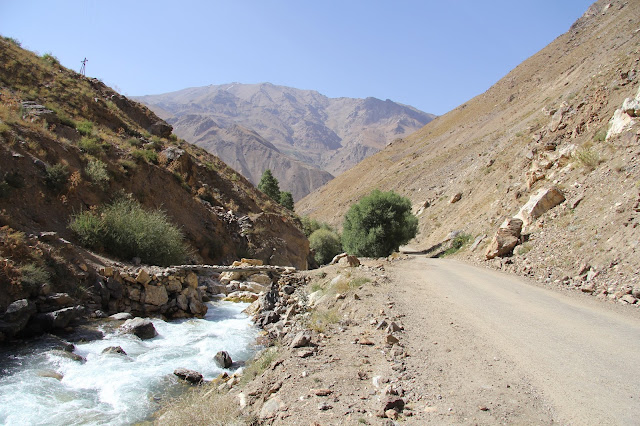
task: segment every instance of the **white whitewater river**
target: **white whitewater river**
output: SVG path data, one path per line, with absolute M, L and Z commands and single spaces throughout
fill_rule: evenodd
M 224 302 L 211 302 L 205 319 L 192 319 L 169 322 L 152 319 L 159 336 L 143 341 L 132 335 L 106 334 L 104 339 L 76 345 L 75 353 L 86 358 L 86 363 L 74 361 L 45 350 L 32 348 L 11 353 L 3 352 L 0 357 L 0 425 L 40 425 L 130 424 L 148 419 L 171 396 L 177 395 L 187 387 L 173 375 L 173 371 L 180 367 L 198 371 L 209 381 L 224 371 L 215 364 L 213 357 L 218 351 L 227 350 L 234 362 L 248 360 L 256 350 L 255 343 L 258 331 L 247 316 L 241 312 L 249 304 Z M 100 354 L 108 346 L 121 346 L 128 355 Z M 42 376 L 44 371 L 54 371 L 63 375 L 61 380 Z

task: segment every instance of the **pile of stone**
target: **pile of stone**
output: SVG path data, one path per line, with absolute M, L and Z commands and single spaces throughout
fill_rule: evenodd
M 128 312 L 138 316 L 148 316 L 161 314 L 168 318 L 203 317 L 208 310 L 203 298 L 206 293 L 206 287 L 199 285 L 198 276 L 192 271 L 155 268 L 131 268 L 115 269 L 111 267 L 105 267 L 100 272 L 101 276 L 96 280 L 95 286 L 102 299 L 102 305 L 110 312 Z

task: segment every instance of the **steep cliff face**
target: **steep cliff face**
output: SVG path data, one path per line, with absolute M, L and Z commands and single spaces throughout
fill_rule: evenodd
M 484 261 L 486 245 L 504 220 L 516 215 L 539 191 L 558 187 L 566 200 L 537 218 L 523 230 L 523 240 L 511 257 L 490 261 L 500 267 L 546 280 L 557 281 L 608 297 L 617 297 L 639 285 L 637 274 L 640 257 L 637 253 L 640 237 L 638 223 L 640 168 L 640 149 L 635 108 L 630 107 L 640 87 L 640 3 L 620 1 L 598 1 L 567 32 L 517 67 L 487 91 L 443 116 L 437 118 L 420 130 L 393 143 L 299 202 L 296 207 L 298 212 L 339 225 L 350 205 L 373 189 L 394 190 L 410 198 L 420 219 L 420 233 L 412 245 L 420 249 L 428 249 L 443 241 L 452 231 L 461 231 L 480 241 L 475 251 L 467 250 L 469 258 Z M 615 126 L 609 122 L 614 115 L 626 119 L 623 133 L 606 135 Z M 584 281 L 591 269 L 588 286 Z
M 388 100 L 339 98 L 335 99 L 328 98 L 314 91 L 302 90 L 265 83 L 249 85 L 235 83 L 226 85 L 192 88 L 166 94 L 137 97 L 173 125 L 178 135 L 218 155 L 229 164 L 250 165 L 242 175 L 253 181 L 267 168 L 271 168 L 285 190 L 291 191 L 296 199 L 319 187 L 334 175 L 341 173 L 382 148 L 395 139 L 409 134 L 433 119 L 433 115 Z M 266 142 L 257 146 L 242 135 L 220 131 L 231 129 L 238 125 L 248 129 Z M 265 145 L 274 150 L 266 158 L 277 157 L 279 161 L 272 161 L 270 167 L 265 159 Z M 232 153 L 229 144 L 241 145 Z M 292 167 L 296 168 L 296 172 L 286 171 Z M 200 117 L 199 123 L 194 122 L 195 117 Z M 285 162 L 285 156 L 291 159 Z
M 0 225 L 28 236 L 51 230 L 73 244 L 78 240 L 68 227 L 71 216 L 82 211 L 98 208 L 112 201 L 117 194 L 130 194 L 146 208 L 163 210 L 171 222 L 180 228 L 192 253 L 191 261 L 221 264 L 252 255 L 261 256 L 264 261 L 305 268 L 309 248 L 294 216 L 268 199 L 249 182 L 216 157 L 172 135 L 172 128 L 147 108 L 118 94 L 97 80 L 87 78 L 64 68 L 50 54 L 40 57 L 22 49 L 13 41 L 4 38 L 0 42 Z M 281 220 L 278 229 L 255 225 L 253 218 L 268 215 Z M 282 254 L 276 258 L 272 256 L 274 250 Z

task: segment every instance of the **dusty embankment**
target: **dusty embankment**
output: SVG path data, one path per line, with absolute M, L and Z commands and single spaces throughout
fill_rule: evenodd
M 229 406 L 245 405 L 237 415 L 258 420 L 259 424 L 305 425 L 388 424 L 394 420 L 407 424 L 533 424 L 559 422 L 565 424 L 633 424 L 633 408 L 640 392 L 637 382 L 640 327 L 638 311 L 630 307 L 600 302 L 581 295 L 557 293 L 510 275 L 447 260 L 413 257 L 392 261 L 364 261 L 361 267 L 332 266 L 303 273 L 312 280 L 306 287 L 299 287 L 295 294 L 307 293 L 306 301 L 315 308 L 284 321 L 284 332 L 263 371 L 258 371 L 256 378 L 233 388 L 224 397 Z M 293 342 L 303 328 L 309 330 L 310 342 L 296 348 Z

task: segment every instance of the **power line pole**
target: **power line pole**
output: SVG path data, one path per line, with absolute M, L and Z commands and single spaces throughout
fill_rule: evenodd
M 86 63 L 88 62 L 88 58 L 87 60 L 86 56 L 82 62 L 81 60 L 82 66 L 80 71 L 81 75 L 86 76 Z

